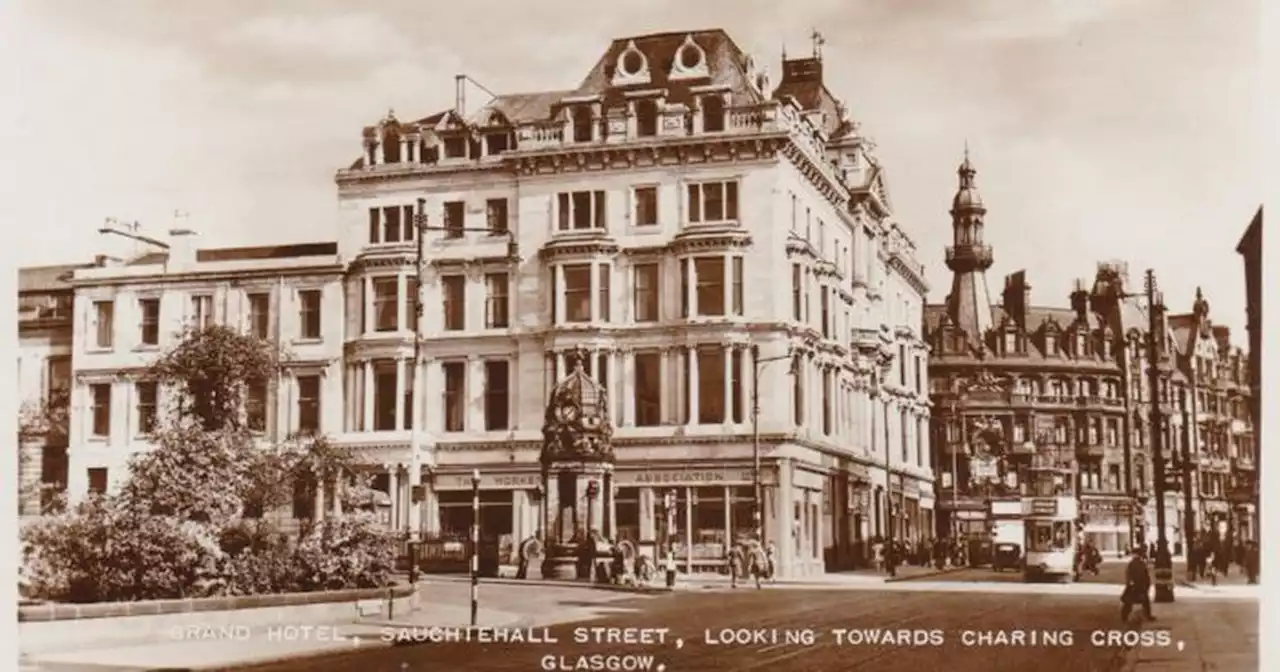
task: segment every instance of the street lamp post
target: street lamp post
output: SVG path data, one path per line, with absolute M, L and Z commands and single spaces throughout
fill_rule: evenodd
M 422 458 L 421 454 L 422 430 L 418 410 L 425 401 L 425 390 L 421 395 L 417 389 L 419 373 L 423 365 L 423 294 L 426 283 L 425 239 L 428 232 L 484 232 L 507 237 L 507 261 L 519 261 L 519 249 L 511 230 L 496 231 L 478 227 L 453 227 L 429 226 L 426 211 L 426 198 L 418 198 L 414 224 L 416 231 L 416 267 L 417 287 L 414 299 L 414 344 L 412 365 L 408 385 L 413 403 L 409 413 L 410 433 L 410 451 L 409 480 L 411 500 L 408 514 L 410 562 L 416 565 L 417 559 L 415 551 L 421 532 L 421 514 L 420 503 L 426 498 L 422 482 Z
M 1148 354 L 1147 361 L 1149 386 L 1151 391 L 1150 416 L 1151 439 L 1155 484 L 1157 545 L 1154 563 L 1155 585 L 1154 598 L 1156 602 L 1174 602 L 1174 595 L 1172 572 L 1172 559 L 1167 538 L 1165 494 L 1169 486 L 1164 462 L 1165 420 L 1162 405 L 1166 401 L 1161 384 L 1164 378 L 1160 369 L 1166 355 L 1163 322 L 1163 301 L 1157 289 L 1154 272 L 1149 269 L 1146 273 L 1145 289 L 1147 294 L 1149 323 L 1147 336 Z
M 888 410 L 887 403 L 884 407 L 884 444 L 885 454 L 884 459 L 885 481 L 885 534 L 884 557 L 888 575 L 892 578 L 896 576 L 896 559 L 893 552 L 895 516 L 892 492 L 892 467 L 888 420 Z M 873 405 L 871 420 L 872 425 L 871 429 L 872 437 L 876 436 L 876 421 L 880 414 L 880 400 L 883 394 L 881 377 L 878 371 L 873 371 L 871 394 Z
M 471 477 L 472 491 L 472 516 L 471 539 L 470 578 L 470 623 L 472 627 L 476 627 L 478 614 L 479 554 L 478 548 L 480 541 L 480 483 L 481 479 L 479 469 L 474 469 Z
M 951 453 L 951 481 L 952 508 L 950 519 L 951 534 L 953 542 L 958 539 L 959 531 L 958 502 L 958 458 L 959 442 L 950 439 L 947 443 Z M 949 422 L 954 423 L 958 420 L 957 411 L 959 406 L 953 397 L 949 402 Z
M 752 372 L 752 420 L 753 442 L 753 519 L 756 540 L 763 545 L 765 541 L 762 509 L 763 495 L 759 420 L 760 412 L 760 376 L 763 365 L 769 363 L 786 359 L 792 361 L 791 374 L 795 375 L 795 362 L 793 353 L 761 359 L 758 345 L 751 344 Z

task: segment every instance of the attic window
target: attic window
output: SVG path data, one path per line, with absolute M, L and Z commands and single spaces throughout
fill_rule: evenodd
M 506 151 L 510 148 L 509 134 L 505 132 L 488 134 L 486 139 L 487 143 L 487 153 L 492 156 Z
M 639 74 L 642 70 L 645 64 L 644 57 L 639 51 L 633 50 L 629 50 L 623 56 L 621 60 L 621 69 L 623 73 L 629 76 L 634 76 Z
M 636 132 L 639 137 L 651 137 L 657 135 L 658 121 L 657 103 L 653 100 L 647 99 L 640 99 L 635 102 L 634 106 L 636 118 Z
M 1056 335 L 1051 333 L 1045 334 L 1045 350 L 1046 354 L 1051 355 L 1056 354 L 1057 348 L 1057 342 Z
M 697 48 L 695 44 L 687 43 L 681 49 L 679 55 L 679 61 L 682 67 L 689 70 L 696 69 L 701 65 L 703 56 L 701 50 Z
M 444 154 L 445 158 L 465 158 L 467 153 L 467 144 L 465 138 L 459 137 L 448 137 L 443 140 Z
M 702 102 L 703 132 L 721 132 L 725 130 L 725 108 L 723 100 L 719 95 L 711 95 L 703 97 Z

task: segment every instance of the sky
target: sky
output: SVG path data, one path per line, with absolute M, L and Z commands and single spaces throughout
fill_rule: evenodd
M 1243 265 L 1234 248 L 1262 199 L 1258 91 L 1261 80 L 1257 0 L 696 0 L 651 0 L 635 3 L 566 0 L 437 2 L 416 0 L 310 1 L 20 0 L 10 3 L 7 40 L 20 96 L 0 107 L 17 118 L 3 125 L 18 192 L 1 205 L 23 265 L 76 262 L 98 253 L 126 254 L 130 244 L 94 234 L 106 217 L 140 222 L 143 233 L 162 234 L 177 223 L 197 230 L 205 247 L 333 239 L 338 216 L 333 173 L 360 155 L 360 130 L 394 109 L 402 119 L 424 116 L 452 105 L 453 75 L 464 72 L 494 92 L 517 92 L 576 87 L 614 37 L 722 27 L 778 79 L 780 52 L 804 55 L 814 26 L 823 33 L 826 82 L 877 144 L 898 221 L 915 240 L 937 303 L 951 284 L 942 256 L 950 238 L 949 205 L 966 141 L 988 210 L 986 235 L 997 259 L 987 278 L 996 297 L 1006 274 L 1026 268 L 1035 304 L 1065 304 L 1073 279 L 1093 276 L 1098 260 L 1125 259 L 1135 284 L 1153 267 L 1172 313 L 1189 311 L 1197 285 L 1202 287 L 1216 323 L 1229 325 L 1242 345 L 1245 308 Z

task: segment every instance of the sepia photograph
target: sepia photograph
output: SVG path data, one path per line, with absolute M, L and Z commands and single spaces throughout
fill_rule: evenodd
M 1166 672 L 1257 672 L 1266 535 L 1262 515 L 1263 86 L 1262 4 L 1254 0 L 653 0 L 637 3 L 572 0 L 203 0 L 16 0 L 6 7 L 14 195 L 3 200 L 16 295 L 16 462 L 9 467 L 17 602 L 13 668 L 27 672 L 134 670 L 624 672 L 887 670 Z

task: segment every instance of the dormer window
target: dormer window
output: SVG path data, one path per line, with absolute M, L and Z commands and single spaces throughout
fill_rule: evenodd
M 1004 334 L 1004 348 L 1005 354 L 1017 354 L 1017 333 L 1013 331 L 1006 331 Z
M 640 73 L 646 64 L 643 55 L 639 52 L 635 50 L 630 50 L 623 54 L 621 62 L 623 75 L 634 76 Z
M 725 130 L 725 119 L 726 113 L 723 98 L 718 95 L 704 96 L 701 101 L 702 107 L 703 132 L 721 132 Z
M 702 47 L 695 42 L 692 35 L 688 35 L 675 53 L 669 78 L 678 80 L 710 77 L 706 54 Z
M 630 41 L 619 55 L 617 59 L 612 82 L 614 86 L 626 86 L 650 82 L 650 74 L 648 60 L 644 54 L 637 48 L 634 41 Z
M 492 155 L 499 154 L 506 151 L 510 148 L 510 138 L 509 134 L 505 132 L 499 133 L 491 133 L 486 136 L 486 146 L 487 154 Z
M 467 143 L 466 139 L 460 136 L 454 136 L 443 139 L 444 155 L 446 159 L 459 158 L 466 158 L 467 154 Z
M 1077 357 L 1085 357 L 1088 353 L 1088 342 L 1087 335 L 1078 331 L 1075 337 L 1076 342 L 1075 347 L 1075 353 Z
M 572 118 L 572 133 L 574 142 L 591 142 L 593 138 L 592 126 L 593 120 L 593 115 L 591 109 L 586 106 L 573 107 Z
M 658 131 L 658 107 L 656 101 L 649 99 L 641 99 L 634 102 L 634 106 L 636 118 L 636 132 L 638 137 L 652 137 L 657 135 Z
M 687 70 L 692 70 L 697 68 L 702 62 L 703 55 L 700 49 L 699 50 L 695 44 L 687 43 L 680 49 L 679 56 L 679 62 L 682 67 Z
M 1046 355 L 1053 355 L 1057 353 L 1057 338 L 1055 334 L 1047 333 L 1045 336 L 1045 351 Z

